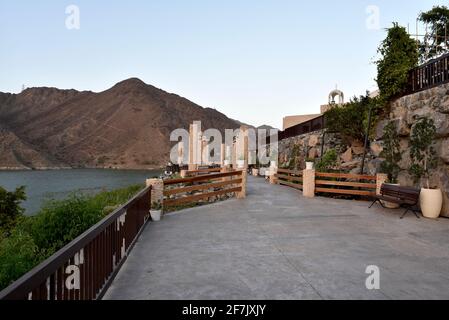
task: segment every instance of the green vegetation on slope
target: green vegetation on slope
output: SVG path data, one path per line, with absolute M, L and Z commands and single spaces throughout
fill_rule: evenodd
M 15 220 L 8 226 L 15 225 L 7 230 L 3 229 L 0 235 L 0 289 L 4 288 L 60 249 L 110 213 L 113 208 L 125 203 L 144 187 L 140 185 L 134 185 L 129 187 L 107 192 L 102 192 L 96 195 L 84 195 L 80 193 L 75 193 L 63 200 L 51 201 L 44 205 L 37 215 L 32 217 L 23 216 L 19 201 L 14 202 L 16 206 L 8 207 L 13 212 L 20 212 L 20 215 L 15 215 Z M 2 208 L 0 217 L 8 217 L 12 215 Z

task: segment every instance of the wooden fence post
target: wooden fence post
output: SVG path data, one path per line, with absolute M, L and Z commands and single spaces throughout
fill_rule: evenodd
M 380 173 L 376 175 L 376 194 L 379 195 L 380 195 L 381 188 L 382 184 L 384 184 L 388 179 L 388 175 L 386 174 L 380 174 Z
M 147 179 L 146 181 L 146 185 L 152 187 L 151 196 L 151 205 L 155 202 L 160 202 L 162 206 L 163 205 L 163 201 L 164 195 L 163 197 L 164 187 L 164 181 L 161 179 Z
M 242 170 L 242 174 L 241 176 L 242 180 L 241 187 L 242 188 L 241 192 L 237 193 L 236 195 L 237 199 L 242 199 L 246 198 L 246 194 L 247 176 L 247 172 L 246 170 Z
M 308 198 L 312 198 L 315 197 L 315 170 L 313 169 L 311 170 L 304 170 L 303 173 L 303 196 Z
M 276 176 L 277 172 L 277 168 L 273 167 L 271 168 L 270 169 L 270 173 L 269 178 L 270 184 L 277 184 L 277 180 Z

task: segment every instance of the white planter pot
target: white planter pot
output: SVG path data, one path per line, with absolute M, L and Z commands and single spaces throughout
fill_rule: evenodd
M 229 166 L 231 164 L 230 160 L 224 160 L 224 166 Z
M 306 170 L 313 170 L 314 162 L 306 162 Z
M 277 166 L 277 161 L 270 161 L 270 167 L 272 168 L 276 168 Z
M 258 176 L 259 174 L 259 170 L 257 169 L 252 169 L 252 175 L 254 176 Z
M 162 210 L 150 210 L 150 214 L 153 221 L 160 221 L 161 217 Z
M 237 167 L 240 169 L 244 168 L 245 165 L 245 161 L 243 160 L 237 160 Z
M 443 200 L 442 193 L 440 189 L 428 189 L 422 188 L 420 196 L 420 204 L 422 212 L 424 217 L 428 218 L 435 219 L 439 217 L 442 209 Z
M 400 207 L 400 204 L 393 203 L 381 200 L 381 201 L 386 208 L 392 209 L 396 209 Z M 386 184 L 396 186 L 400 186 L 400 184 L 384 183 Z

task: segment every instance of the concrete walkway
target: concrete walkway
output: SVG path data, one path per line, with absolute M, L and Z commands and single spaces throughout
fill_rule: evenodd
M 248 198 L 244 200 L 235 199 L 203 207 L 190 209 L 165 216 L 161 222 L 148 225 L 106 295 L 105 299 L 449 299 L 449 219 L 441 219 L 437 221 L 416 218 L 411 214 L 403 220 L 399 219 L 401 211 L 376 208 L 368 209 L 368 203 L 325 198 L 305 199 L 296 190 L 280 186 L 271 186 L 263 180 L 249 177 Z M 366 290 L 365 281 L 369 274 L 365 274 L 367 265 L 377 265 L 380 270 L 380 290 Z

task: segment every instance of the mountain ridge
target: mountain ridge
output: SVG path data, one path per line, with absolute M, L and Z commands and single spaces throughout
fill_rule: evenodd
M 172 144 L 169 140 L 170 133 L 175 129 L 180 128 L 188 129 L 190 123 L 196 120 L 202 121 L 203 129 L 216 128 L 222 131 L 240 127 L 240 123 L 211 108 L 204 108 L 188 99 L 147 84 L 136 77 L 121 81 L 103 92 L 81 91 L 70 89 L 59 89 L 52 87 L 41 87 L 29 88 L 18 94 L 0 93 L 0 129 L 8 140 L 2 139 L 0 147 L 11 152 L 0 154 L 0 168 L 28 168 L 73 167 L 139 169 L 159 167 L 166 163 Z M 28 161 L 25 155 L 33 155 Z

